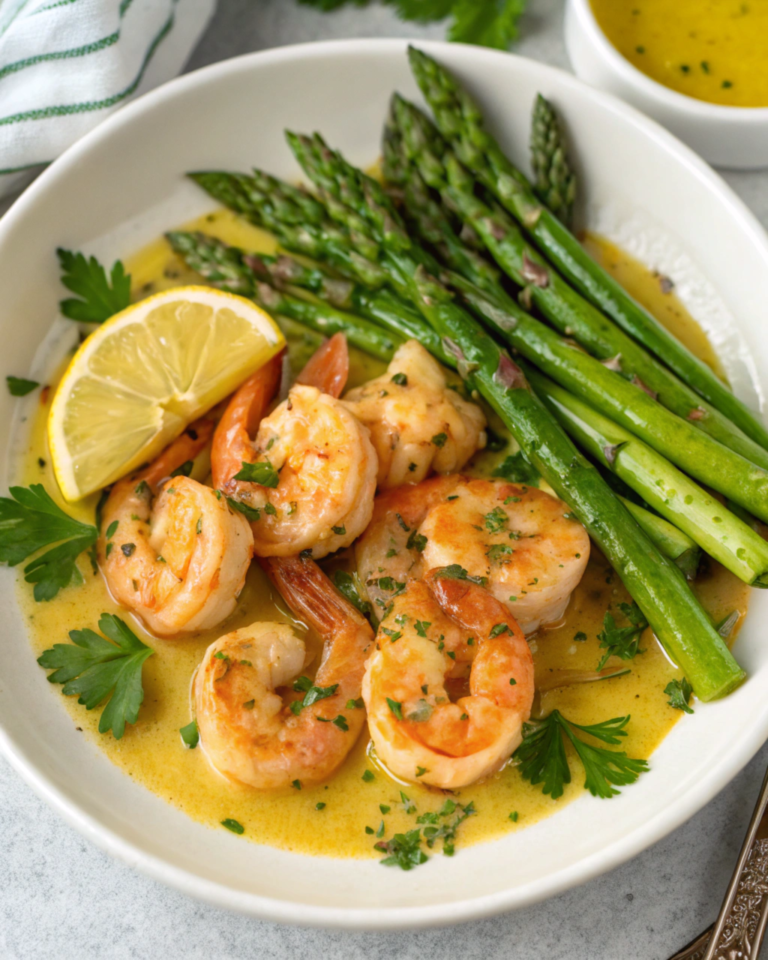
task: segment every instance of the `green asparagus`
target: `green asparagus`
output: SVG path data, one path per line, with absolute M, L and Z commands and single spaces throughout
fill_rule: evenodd
M 701 699 L 707 700 L 722 696 L 742 682 L 744 675 L 688 587 L 679 568 L 662 555 L 614 495 L 594 467 L 585 460 L 530 388 L 521 370 L 469 314 L 454 303 L 448 289 L 426 271 L 423 263 L 430 258 L 413 243 L 382 187 L 330 150 L 318 136 L 311 138 L 288 134 L 289 143 L 306 173 L 317 186 L 331 216 L 346 225 L 352 215 L 367 226 L 370 237 L 383 246 L 378 261 L 399 293 L 409 297 L 444 340 L 449 351 L 455 355 L 460 372 L 471 373 L 479 390 L 504 421 L 525 453 L 555 491 L 568 503 L 616 569 L 663 644 L 683 670 Z
M 768 542 L 728 510 L 717 500 L 635 436 L 535 370 L 525 365 L 524 369 L 533 388 L 576 442 L 594 459 L 615 473 L 644 499 L 647 504 L 690 537 L 704 550 L 746 583 L 760 587 L 768 587 Z
M 495 139 L 485 128 L 482 112 L 466 91 L 446 69 L 422 52 L 410 47 L 409 52 L 411 67 L 423 94 L 432 108 L 439 129 L 454 148 L 458 157 L 498 199 L 532 237 L 541 251 L 586 297 L 671 369 L 686 383 L 730 419 L 754 441 L 768 449 L 768 431 L 755 414 L 722 383 L 709 367 L 692 354 L 645 310 L 601 267 L 589 256 L 570 232 L 537 198 L 528 180 L 508 159 Z
M 534 189 L 539 198 L 565 226 L 570 228 L 572 224 L 573 207 L 576 195 L 576 178 L 569 162 L 559 120 L 551 103 L 540 92 L 535 99 L 532 114 L 532 124 L 530 148 L 532 166 L 535 178 Z
M 616 373 L 638 386 L 647 387 L 664 406 L 755 464 L 768 470 L 768 451 L 747 436 L 716 408 L 704 400 L 568 285 L 525 240 L 516 223 L 497 205 L 489 205 L 476 196 L 473 178 L 459 162 L 446 142 L 423 113 L 400 97 L 394 97 L 392 107 L 392 122 L 398 126 L 390 134 L 390 144 L 397 142 L 408 159 L 385 164 L 385 170 L 394 170 L 412 210 L 420 213 L 420 223 L 427 219 L 417 190 L 408 191 L 408 181 L 420 182 L 423 174 L 430 186 L 442 192 L 451 206 L 480 236 L 494 259 L 523 291 L 520 298 L 523 303 L 535 306 L 564 335 L 574 339 Z M 499 297 L 501 289 L 498 282 L 479 274 L 454 254 L 459 239 L 452 233 L 452 242 L 444 240 L 440 254 L 446 263 L 477 285 Z M 440 229 L 444 236 L 450 228 L 444 217 Z M 432 209 L 428 222 L 434 222 L 436 215 Z M 424 237 L 426 228 L 419 226 L 419 234 Z

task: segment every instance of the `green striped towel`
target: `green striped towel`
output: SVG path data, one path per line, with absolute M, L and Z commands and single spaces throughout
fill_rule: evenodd
M 214 11 L 215 0 L 0 0 L 0 196 L 18 190 L 36 173 L 128 99 L 145 92 L 179 73 Z

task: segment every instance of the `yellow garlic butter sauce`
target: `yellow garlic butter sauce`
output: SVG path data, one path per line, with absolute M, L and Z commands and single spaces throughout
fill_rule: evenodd
M 591 0 L 593 12 L 606 37 L 618 51 L 638 69 L 663 85 L 694 98 L 718 104 L 743 107 L 768 107 L 768 0 Z
M 30 586 L 19 579 L 19 594 L 26 616 L 35 656 L 56 642 L 65 642 L 70 629 L 96 626 L 101 612 L 119 613 L 155 652 L 144 667 L 145 698 L 138 722 L 118 741 L 97 732 L 99 710 L 88 712 L 72 698 L 63 698 L 62 722 L 71 722 L 131 778 L 197 820 L 217 830 L 226 817 L 242 823 L 246 839 L 298 852 L 343 857 L 377 857 L 372 845 L 377 839 L 364 828 L 378 831 L 383 819 L 386 837 L 414 827 L 414 816 L 405 814 L 399 794 L 402 788 L 421 813 L 441 808 L 446 796 L 420 787 L 395 783 L 367 753 L 367 736 L 363 736 L 338 774 L 328 784 L 266 795 L 226 781 L 211 769 L 201 748 L 185 749 L 178 731 L 192 719 L 189 684 L 208 644 L 219 635 L 257 619 L 293 621 L 255 563 L 252 567 L 235 613 L 225 626 L 187 639 L 168 641 L 151 637 L 110 599 L 103 581 L 82 562 L 86 585 L 67 588 L 49 603 L 33 603 Z M 629 664 L 632 673 L 619 679 L 552 690 L 541 695 L 539 709 L 545 713 L 556 707 L 578 722 L 589 723 L 631 713 L 625 750 L 632 756 L 647 758 L 682 715 L 668 706 L 662 689 L 677 674 L 648 631 L 641 644 L 645 651 Z M 558 670 L 594 670 L 600 656 L 597 637 L 607 605 L 630 599 L 603 559 L 595 554 L 562 623 L 533 640 L 537 683 L 544 683 Z M 459 827 L 458 848 L 531 825 L 582 793 L 583 774 L 573 761 L 574 778 L 557 803 L 524 780 L 513 766 L 484 783 L 462 790 L 453 798 L 466 805 L 472 800 L 478 813 Z M 200 280 L 184 269 L 163 241 L 157 241 L 126 262 L 137 297 L 168 287 Z M 719 620 L 734 609 L 746 613 L 748 588 L 716 565 L 697 587 L 707 608 Z M 46 401 L 31 427 L 20 478 L 24 483 L 43 482 L 49 491 L 55 491 L 45 439 Z M 270 239 L 222 211 L 188 225 L 250 249 L 268 252 Z M 646 270 L 622 257 L 623 280 L 631 276 L 636 294 L 652 294 L 659 284 Z M 296 367 L 314 349 L 318 339 L 294 325 L 287 330 Z M 355 381 L 377 375 L 383 366 L 355 355 Z M 472 467 L 477 474 L 487 473 L 504 454 L 482 453 Z M 593 238 L 589 248 L 603 252 L 609 270 L 619 258 L 616 250 Z M 707 345 L 689 317 L 684 323 L 700 348 Z M 83 519 L 93 519 L 93 498 L 78 507 Z M 310 635 L 307 648 L 317 653 L 318 643 Z M 578 631 L 587 634 L 586 642 L 573 640 Z M 373 772 L 374 780 L 362 780 L 365 770 Z M 59 687 L 52 687 L 52 695 L 61 696 Z M 392 808 L 384 816 L 379 805 Z

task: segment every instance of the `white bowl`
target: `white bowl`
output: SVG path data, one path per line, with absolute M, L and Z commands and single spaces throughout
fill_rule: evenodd
M 768 654 L 763 627 L 768 595 L 758 594 L 735 651 L 750 677 L 739 691 L 682 719 L 652 758 L 652 770 L 610 802 L 584 796 L 541 823 L 492 843 L 459 850 L 453 859 L 437 856 L 411 873 L 382 868 L 377 862 L 303 857 L 256 844 L 198 825 L 120 772 L 74 726 L 31 652 L 16 595 L 13 571 L 0 570 L 0 601 L 4 615 L 2 676 L 0 680 L 0 747 L 21 775 L 71 823 L 100 846 L 155 878 L 213 903 L 277 921 L 354 928 L 399 928 L 453 923 L 532 903 L 594 876 L 639 853 L 695 813 L 743 767 L 768 736 Z M 54 163 L 0 221 L 0 328 L 4 343 L 1 375 L 44 373 L 55 342 L 72 335 L 72 326 L 55 315 L 61 294 L 54 248 L 59 245 L 95 253 L 105 260 L 127 254 L 165 229 L 211 208 L 211 202 L 181 175 L 188 169 L 258 165 L 290 179 L 300 173 L 281 137 L 284 128 L 321 131 L 354 161 L 367 164 L 376 157 L 388 99 L 393 89 L 416 97 L 402 41 L 370 40 L 289 47 L 231 60 L 174 81 L 121 110 Z M 525 167 L 531 102 L 537 90 L 552 98 L 565 115 L 579 162 L 586 220 L 671 276 L 716 340 L 740 395 L 753 401 L 768 378 L 768 328 L 763 319 L 768 297 L 768 241 L 751 214 L 710 169 L 671 135 L 619 101 L 542 64 L 474 47 L 426 43 L 422 46 L 452 67 L 480 99 L 505 148 Z M 22 418 L 36 400 L 16 401 L 0 390 L 0 436 L 12 476 L 12 450 L 24 435 Z
M 712 164 L 723 167 L 743 169 L 763 168 L 768 166 L 768 108 L 733 107 L 707 103 L 672 90 L 645 75 L 622 56 L 606 37 L 596 20 L 589 0 L 568 0 L 565 17 L 565 39 L 570 60 L 577 76 L 594 86 L 615 94 L 662 124 Z

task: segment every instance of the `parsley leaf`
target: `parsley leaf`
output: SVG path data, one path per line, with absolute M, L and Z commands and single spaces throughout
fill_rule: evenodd
M 231 497 L 227 497 L 227 502 L 231 508 L 243 514 L 249 522 L 256 522 L 260 520 L 261 513 L 260 509 L 251 506 L 244 502 Z
M 11 396 L 20 397 L 27 395 L 40 385 L 39 382 L 9 375 L 6 379 L 8 390 Z
M 24 567 L 25 581 L 35 584 L 34 597 L 36 601 L 50 600 L 64 587 L 80 577 L 75 563 L 78 556 L 94 544 L 98 536 L 97 527 L 73 519 L 58 507 L 41 484 L 33 484 L 29 487 L 10 487 L 11 498 L 0 497 L 0 561 L 15 566 L 39 550 L 52 544 L 59 543 Z
M 79 695 L 78 702 L 90 710 L 107 701 L 100 718 L 99 733 L 105 733 L 111 730 L 116 740 L 123 736 L 126 723 L 135 724 L 144 695 L 142 680 L 143 663 L 155 652 L 139 640 L 123 620 L 111 614 L 103 613 L 99 621 L 99 627 L 104 637 L 89 629 L 69 631 L 72 644 L 56 644 L 41 655 L 37 662 L 43 667 L 54 671 L 48 677 L 49 682 L 63 684 L 64 695 Z
M 246 829 L 237 820 L 230 818 L 221 821 L 221 825 L 232 832 L 238 835 L 243 835 Z
M 308 677 L 304 676 L 300 676 L 293 684 L 294 691 L 299 692 L 304 692 L 304 697 L 293 701 L 290 705 L 290 709 L 296 715 L 300 714 L 301 710 L 323 699 L 329 698 L 335 694 L 338 688 L 339 684 L 334 684 L 324 688 L 314 685 Z
M 241 469 L 235 474 L 233 479 L 254 482 L 262 486 L 269 488 L 274 488 L 278 486 L 279 480 L 279 473 L 268 460 L 251 463 L 243 461 L 241 464 Z
M 618 608 L 629 622 L 629 626 L 618 627 L 612 614 L 607 611 L 604 617 L 603 630 L 597 635 L 600 642 L 600 647 L 606 650 L 598 665 L 597 670 L 601 670 L 611 656 L 616 656 L 624 660 L 633 659 L 637 654 L 645 652 L 639 649 L 639 644 L 642 633 L 648 627 L 648 623 L 637 604 L 620 603 Z
M 418 828 L 409 831 L 404 834 L 395 834 L 390 841 L 378 841 L 374 848 L 389 855 L 380 861 L 383 866 L 397 866 L 406 871 L 426 862 L 428 858 L 421 848 L 421 832 Z
M 687 713 L 693 714 L 693 710 L 689 705 L 692 694 L 692 688 L 686 677 L 681 680 L 673 680 L 665 687 L 664 692 L 668 697 L 668 702 L 669 706 Z
M 199 733 L 196 720 L 193 720 L 187 725 L 183 727 L 179 731 L 183 742 L 188 749 L 193 749 L 199 744 Z
M 619 744 L 626 735 L 625 728 L 631 717 L 619 717 L 592 725 L 581 725 L 566 719 L 557 709 L 541 721 L 524 725 L 524 739 L 515 754 L 522 776 L 533 784 L 543 783 L 542 791 L 555 799 L 563 794 L 564 785 L 572 781 L 565 749 L 565 738 L 571 743 L 583 765 L 585 774 L 585 786 L 595 797 L 608 798 L 617 794 L 616 786 L 623 786 L 635 782 L 640 774 L 648 769 L 647 761 L 628 757 L 625 752 L 605 749 L 588 743 L 576 731 L 609 744 Z
M 479 576 L 472 576 L 462 567 L 458 564 L 450 564 L 440 570 L 437 576 L 442 579 L 450 579 L 465 580 L 483 586 L 487 583 L 487 578 Z
M 338 591 L 359 611 L 365 616 L 370 616 L 372 612 L 372 608 L 370 603 L 362 599 L 360 594 L 361 586 L 360 580 L 357 573 L 351 573 L 341 570 L 337 570 L 334 574 L 333 581 Z
M 118 260 L 113 265 L 109 279 L 105 269 L 94 256 L 88 259 L 82 254 L 59 248 L 57 252 L 62 272 L 61 283 L 81 299 L 69 298 L 61 301 L 60 308 L 63 315 L 72 320 L 91 323 L 100 323 L 129 306 L 131 277 L 125 273 L 122 262 Z
M 425 548 L 429 539 L 424 535 L 419 533 L 414 529 L 409 535 L 406 545 L 407 550 L 414 549 L 421 554 Z
M 474 0 L 454 0 L 453 12 L 454 21 L 447 36 L 451 41 L 475 44 L 505 50 L 518 38 L 518 23 L 524 11 L 527 0 L 485 0 L 481 2 Z
M 540 479 L 539 474 L 527 459 L 521 450 L 516 453 L 508 456 L 493 472 L 492 476 L 502 478 L 514 483 L 538 487 Z

